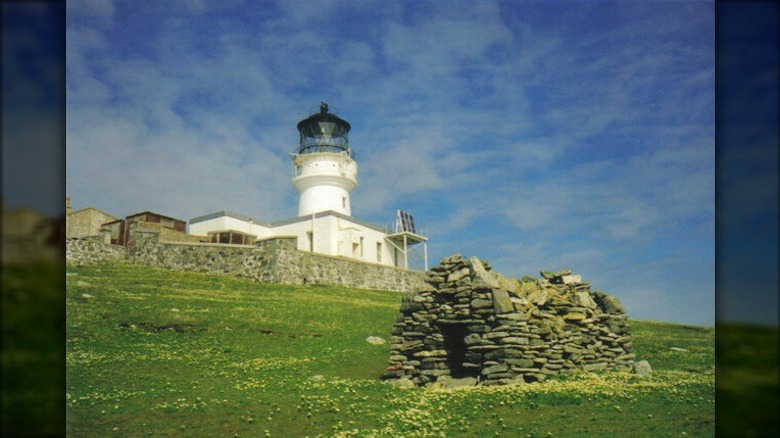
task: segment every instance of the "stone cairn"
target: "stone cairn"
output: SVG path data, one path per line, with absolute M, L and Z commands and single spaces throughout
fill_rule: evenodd
M 517 384 L 541 381 L 551 375 L 619 368 L 631 369 L 634 362 L 632 343 L 626 314 L 619 300 L 602 292 L 590 290 L 590 285 L 569 270 L 555 272 L 541 271 L 542 279 L 525 276 L 520 280 L 504 277 L 492 271 L 489 265 L 475 257 L 467 259 L 458 254 L 445 258 L 428 272 L 427 285 L 421 290 L 404 295 L 391 340 L 392 352 L 383 379 L 397 379 L 396 383 L 403 386 L 422 385 L 444 386 Z

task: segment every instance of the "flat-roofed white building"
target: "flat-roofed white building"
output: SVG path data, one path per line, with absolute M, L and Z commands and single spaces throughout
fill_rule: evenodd
M 417 232 L 409 214 L 401 211 L 397 212 L 396 225 L 393 231 L 351 217 L 350 192 L 357 186 L 357 164 L 348 140 L 349 123 L 330 112 L 327 104 L 320 105 L 320 111 L 299 122 L 297 128 L 300 134 L 300 145 L 293 154 L 292 185 L 299 192 L 298 217 L 271 223 L 260 221 L 244 215 L 223 211 L 194 218 L 189 221 L 189 234 L 203 236 L 218 234 L 239 233 L 252 235 L 258 240 L 286 236 L 295 236 L 299 250 L 409 269 L 409 260 L 417 253 L 409 251 L 422 243 L 423 252 L 422 257 L 424 269 L 427 270 L 427 238 Z
M 189 221 L 189 233 L 193 235 L 206 236 L 210 233 L 224 233 L 235 231 L 255 236 L 259 240 L 276 237 L 289 236 L 296 237 L 299 250 L 334 256 L 345 257 L 367 262 L 406 268 L 409 264 L 409 248 L 418 243 L 425 243 L 425 238 L 414 233 L 392 233 L 381 227 L 358 220 L 344 214 L 332 211 L 319 212 L 271 223 L 259 221 L 247 216 L 227 211 L 223 211 L 194 218 Z

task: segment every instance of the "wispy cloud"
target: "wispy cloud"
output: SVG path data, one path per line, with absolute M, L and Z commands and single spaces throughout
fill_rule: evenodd
M 352 199 L 356 216 L 382 223 L 398 207 L 411 208 L 431 232 L 431 259 L 470 249 L 507 273 L 536 264 L 576 264 L 596 271 L 617 253 L 625 258 L 629 246 L 662 259 L 682 249 L 660 249 L 659 239 L 711 239 L 714 226 L 713 41 L 712 5 L 661 3 L 649 7 L 631 3 L 441 2 L 311 2 L 199 3 L 183 8 L 155 3 L 118 1 L 113 3 L 73 2 L 68 5 L 68 55 L 67 184 L 74 204 L 93 204 L 119 215 L 152 208 L 184 219 L 224 208 L 271 220 L 295 215 L 296 196 L 289 183 L 289 153 L 298 141 L 294 125 L 324 98 L 352 124 L 351 141 L 358 154 L 360 181 Z M 642 295 L 618 279 L 645 261 L 632 256 L 604 277 L 604 288 L 628 286 L 627 294 Z M 660 278 L 670 266 L 661 263 L 651 269 Z M 669 283 L 657 284 L 658 294 L 672 293 Z

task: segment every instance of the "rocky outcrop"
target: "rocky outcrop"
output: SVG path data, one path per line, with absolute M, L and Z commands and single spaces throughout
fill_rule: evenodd
M 487 263 L 474 257 L 467 259 L 455 255 L 444 259 L 429 271 L 426 286 L 415 292 L 405 294 L 393 330 L 391 355 L 383 379 L 399 379 L 421 385 L 456 381 L 487 385 L 523 383 L 543 380 L 550 375 L 570 373 L 575 370 L 592 371 L 614 368 L 631 369 L 633 363 L 632 342 L 625 312 L 618 299 L 599 291 L 590 291 L 590 285 L 568 270 L 554 272 L 542 271 L 542 279 L 525 276 L 520 280 L 505 277 L 493 271 Z

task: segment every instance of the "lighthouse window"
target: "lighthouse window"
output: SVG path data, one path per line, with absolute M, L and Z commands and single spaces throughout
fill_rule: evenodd
M 342 208 L 346 209 L 347 208 L 346 197 L 342 197 Z
M 382 262 L 382 244 L 381 242 L 377 242 L 376 245 L 376 256 L 377 262 Z

